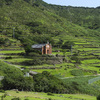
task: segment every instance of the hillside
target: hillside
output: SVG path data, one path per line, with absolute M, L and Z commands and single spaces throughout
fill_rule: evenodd
M 53 8 L 57 7 L 57 9 L 51 9 L 48 4 L 47 4 L 40 0 L 36 0 L 36 1 L 33 0 L 33 4 L 29 2 L 25 2 L 28 0 L 21 0 L 17 1 L 13 0 L 14 1 L 8 0 L 9 1 L 4 0 L 0 1 L 3 2 L 0 10 L 0 23 L 1 21 L 0 29 L 3 34 L 10 36 L 12 36 L 13 31 L 13 27 L 15 32 L 15 37 L 22 40 L 22 37 L 27 37 L 31 40 L 35 42 L 43 42 L 45 41 L 40 41 L 35 38 L 37 35 L 37 39 L 39 34 L 41 38 L 44 38 L 40 35 L 46 35 L 46 42 L 48 38 L 50 41 L 50 37 L 54 37 L 59 35 L 61 34 L 71 35 L 72 37 L 77 36 L 87 36 L 94 37 L 99 36 L 99 32 L 97 31 L 87 29 L 87 30 L 83 27 L 79 26 L 78 20 L 79 19 L 78 14 L 82 15 L 81 13 L 87 13 L 82 8 L 78 8 L 74 10 L 72 10 L 74 15 L 73 15 L 74 17 L 71 19 L 75 21 L 76 18 L 76 21 L 76 22 L 71 23 L 69 20 L 70 13 L 69 13 L 65 11 L 60 9 L 67 9 L 61 6 L 55 6 L 51 8 Z M 92 9 L 95 11 L 99 14 L 99 9 Z M 81 19 L 82 23 L 83 22 L 82 17 L 80 18 L 79 23 Z M 77 13 L 77 9 L 79 10 L 81 12 Z M 84 22 L 82 26 L 86 26 L 86 22 L 84 25 Z M 60 15 L 57 14 L 57 11 L 60 11 L 58 12 Z M 67 15 L 67 18 L 64 17 L 64 13 L 66 17 Z M 83 16 L 87 17 L 86 14 Z M 75 15 L 77 15 L 75 18 L 74 14 Z M 92 11 L 90 10 L 88 11 L 90 12 Z M 75 9 L 74 8 L 70 8 L 73 9 Z M 80 9 L 81 9 L 83 10 L 81 11 Z M 86 10 L 87 12 L 88 10 L 88 9 Z M 96 18 L 95 18 L 95 19 L 99 20 Z M 93 22 L 91 21 L 90 21 L 91 23 Z M 87 15 L 90 16 L 92 15 Z M 87 22 L 85 19 L 84 20 Z M 78 25 L 74 25 L 77 24 L 78 24 Z M 62 10 L 62 14 L 61 12 Z M 97 22 L 99 22 L 98 20 Z M 34 36 L 35 34 L 35 37 Z
M 54 10 L 56 14 L 64 18 L 73 23 L 86 28 L 86 29 L 90 29 L 98 31 L 100 31 L 100 18 L 99 20 L 100 14 L 99 15 L 100 11 L 100 8 L 99 7 L 95 8 L 82 7 L 78 7 L 66 6 L 52 5 L 44 5 L 47 7 Z
M 3 89 L 13 89 L 13 88 L 21 90 L 25 90 L 42 92 L 65 93 L 77 93 L 97 95 L 100 92 L 99 85 L 93 84 L 88 84 L 89 80 L 98 77 L 100 74 L 100 18 L 99 20 L 100 14 L 100 9 L 98 8 L 73 7 L 60 6 L 56 5 L 51 5 L 46 3 L 41 0 L 0 0 L 0 57 L 0 69 L 1 67 L 0 74 L 2 76 L 6 76 L 6 78 L 3 82 L 0 82 L 1 88 L 3 83 Z M 53 50 L 52 55 L 42 55 L 38 53 L 32 51 L 31 45 L 38 43 L 46 43 L 48 40 L 52 44 Z M 30 73 L 31 70 L 33 73 L 37 73 L 37 75 L 32 76 L 28 78 L 23 76 L 26 72 Z M 9 71 L 8 75 L 7 73 L 7 66 Z M 16 70 L 15 77 L 13 71 Z M 32 85 L 28 86 L 28 81 Z M 6 85 L 12 86 L 7 88 Z M 18 80 L 14 80 L 16 76 Z M 10 79 L 7 75 L 11 76 Z M 21 75 L 17 75 L 18 72 Z M 47 87 L 51 87 L 48 90 Z M 5 66 L 3 70 L 3 65 Z M 26 84 L 23 83 L 26 82 Z

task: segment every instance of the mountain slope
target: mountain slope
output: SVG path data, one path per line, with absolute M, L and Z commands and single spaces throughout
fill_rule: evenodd
M 66 12 L 61 13 L 61 8 L 64 9 L 64 7 L 60 6 L 54 6 L 58 8 L 56 9 L 51 9 L 48 4 L 40 0 L 17 0 L 19 1 L 13 0 L 7 0 L 10 2 L 6 2 L 6 0 L 2 0 L 3 3 L 0 10 L 0 23 L 1 21 L 0 27 L 0 31 L 5 35 L 12 36 L 13 30 L 14 28 L 15 33 L 15 37 L 18 39 L 23 40 L 23 36 L 31 40 L 31 41 L 38 42 L 45 42 L 51 39 L 48 37 L 52 37 L 51 38 L 62 34 L 71 35 L 72 37 L 79 36 L 79 37 L 82 36 L 98 37 L 100 33 L 97 31 L 86 29 L 80 26 L 76 25 L 69 21 L 69 18 L 66 18 L 63 16 L 64 14 L 67 15 Z M 47 36 L 46 41 L 39 41 L 36 39 L 35 41 L 36 36 L 39 37 L 44 37 L 41 35 Z M 59 14 L 57 14 L 57 9 L 60 9 Z
M 84 27 L 87 28 L 95 30 L 100 31 L 100 18 L 99 20 L 100 16 L 100 8 L 99 7 L 95 8 L 81 7 L 76 7 L 66 6 L 52 5 L 44 5 L 48 8 L 54 10 L 56 14 L 64 18 L 65 18 L 73 23 Z

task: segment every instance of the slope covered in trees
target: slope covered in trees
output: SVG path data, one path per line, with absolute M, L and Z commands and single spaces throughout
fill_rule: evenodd
M 100 29 L 100 18 L 99 20 L 100 14 L 99 15 L 100 11 L 100 8 L 99 7 L 95 8 L 82 7 L 78 7 L 66 6 L 52 5 L 46 5 L 47 7 L 54 10 L 56 14 L 62 17 L 67 19 L 69 21 L 73 23 L 86 28 L 95 30 L 99 31 Z
M 28 43 L 30 45 L 36 43 L 42 43 L 47 42 L 48 39 L 52 44 L 56 44 L 54 39 L 53 38 L 53 37 L 61 35 L 71 35 L 73 38 L 77 36 L 82 37 L 95 37 L 100 38 L 98 37 L 100 34 L 98 30 L 99 30 L 99 10 L 97 7 L 96 9 L 92 8 L 81 8 L 67 7 L 52 5 L 50 5 L 46 3 L 41 0 L 1 0 L 0 3 L 0 31 L 3 35 L 12 36 L 16 38 L 17 39 L 21 40 L 21 41 L 26 47 Z M 87 29 L 83 28 L 85 27 L 89 29 Z M 90 30 L 93 29 L 95 30 Z

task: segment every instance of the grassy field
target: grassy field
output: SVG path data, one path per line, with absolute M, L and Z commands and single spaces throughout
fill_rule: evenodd
M 85 95 L 83 94 L 84 95 L 80 94 L 53 94 L 52 96 L 47 94 L 48 93 L 44 93 L 32 92 L 21 92 L 17 91 L 19 92 L 13 91 L 6 91 L 6 95 L 7 94 L 10 96 L 6 96 L 3 100 L 11 100 L 12 98 L 17 97 L 21 98 L 21 100 L 25 100 L 27 98 L 29 100 L 96 100 L 96 97 L 94 96 Z M 4 93 L 0 93 L 0 96 L 4 95 Z
M 7 50 L 8 51 L 0 51 L 0 53 L 8 54 L 11 53 L 21 53 L 26 51 L 22 50 L 15 50 L 11 51 Z

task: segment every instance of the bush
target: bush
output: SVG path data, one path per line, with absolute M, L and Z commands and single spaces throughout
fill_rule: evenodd
M 10 56 L 8 57 L 4 58 L 6 59 L 12 59 L 12 57 Z
M 72 47 L 73 45 L 74 47 L 74 42 L 72 41 L 68 41 L 66 42 L 62 45 L 62 49 L 71 49 Z
M 30 100 L 26 98 L 26 99 L 23 100 Z
M 49 98 L 48 100 L 54 100 L 50 98 Z
M 55 96 L 54 95 L 54 94 L 50 92 L 48 92 L 47 95 Z
M 5 91 L 4 90 L 0 90 L 0 92 L 5 93 Z
M 79 58 L 77 53 L 75 54 L 71 57 L 71 60 L 76 60 L 74 61 L 78 64 L 81 64 L 81 62 L 80 58 Z
M 97 100 L 100 100 L 100 95 L 98 95 L 97 98 Z
M 34 57 L 42 56 L 38 53 L 34 52 L 30 52 L 29 55 L 29 56 Z
M 21 64 L 24 65 L 29 65 L 27 66 L 36 65 L 41 65 L 46 63 L 46 61 L 44 60 L 38 59 L 40 58 L 36 58 L 32 60 L 27 60 L 22 62 Z
M 10 100 L 21 100 L 19 97 L 17 98 L 13 98 Z
M 62 81 L 63 80 L 61 80 L 57 78 L 53 75 L 52 75 L 48 72 L 47 71 L 43 71 L 41 74 L 37 74 L 33 76 L 34 81 L 34 85 L 35 91 L 40 92 L 48 92 L 48 95 L 54 95 L 51 93 L 64 93 L 64 92 L 66 89 Z
M 80 76 L 84 75 L 84 72 L 83 71 L 79 69 L 75 69 L 75 70 L 70 71 L 72 75 L 76 76 Z
M 16 91 L 16 93 L 19 93 L 19 91 Z

